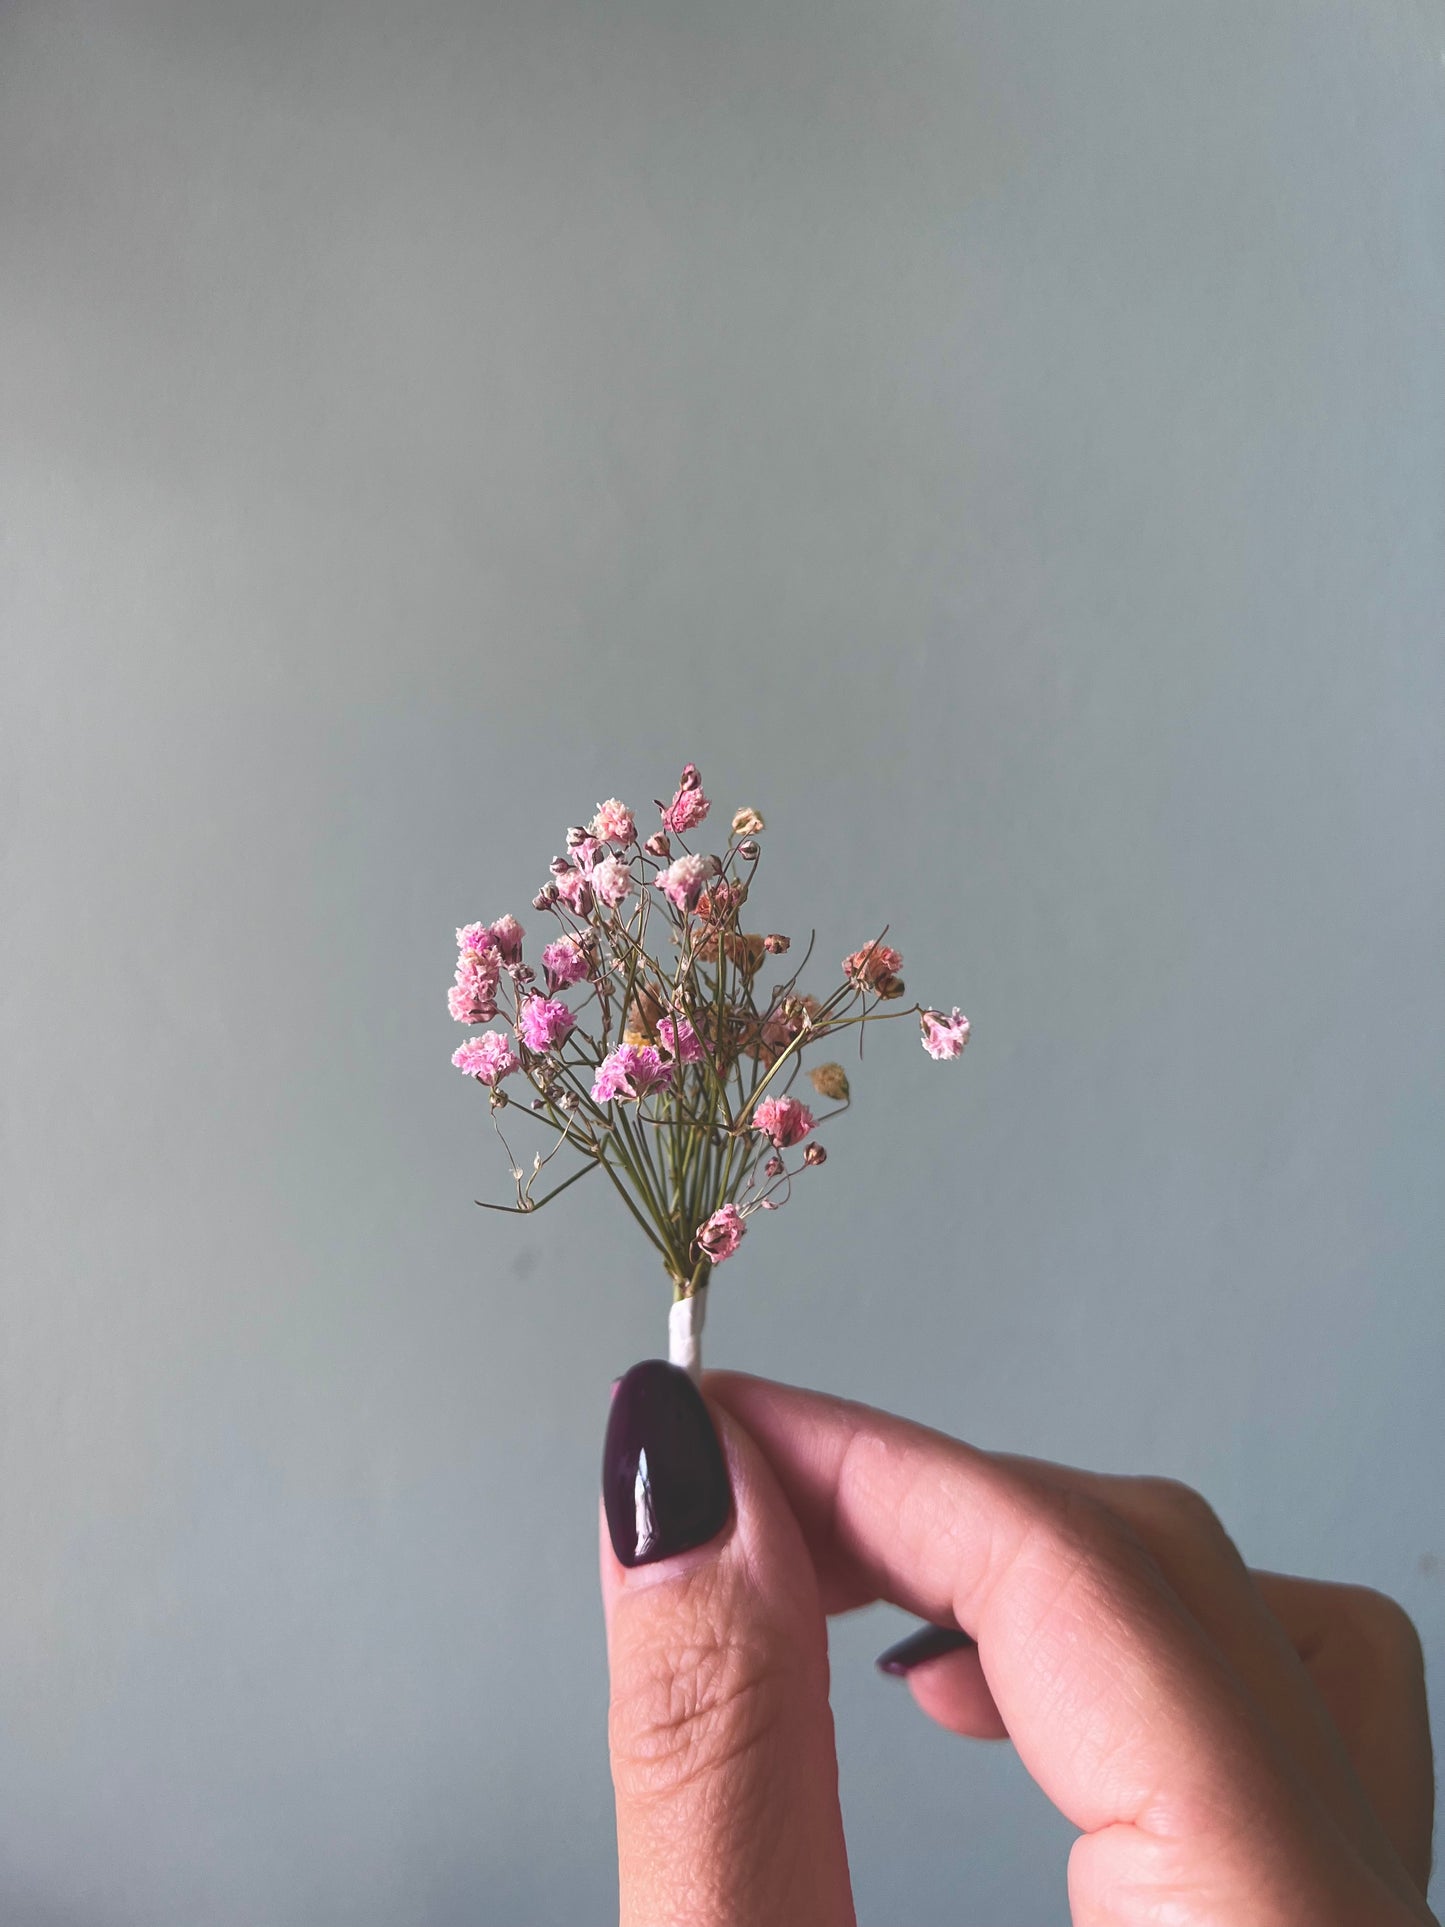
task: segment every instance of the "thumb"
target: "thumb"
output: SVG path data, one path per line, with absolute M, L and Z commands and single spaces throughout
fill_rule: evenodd
M 687 1374 L 659 1359 L 636 1365 L 616 1387 L 604 1448 L 602 1578 L 611 1680 L 609 1734 L 616 1801 L 622 1927 L 774 1927 L 852 1927 L 853 1916 L 838 1799 L 824 1618 L 815 1574 L 801 1532 L 769 1467 L 737 1421 L 709 1408 Z

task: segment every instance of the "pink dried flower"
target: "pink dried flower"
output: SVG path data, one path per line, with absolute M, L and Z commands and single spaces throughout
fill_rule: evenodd
M 676 1019 L 665 1017 L 658 1020 L 656 1030 L 659 1046 L 666 1055 L 684 1064 L 698 1061 L 702 1056 L 702 1044 L 690 1022 L 685 1018 Z
M 710 886 L 697 903 L 698 914 L 706 920 L 723 925 L 736 925 L 737 914 L 747 897 L 746 887 L 724 880 Z
M 451 1017 L 460 1023 L 473 1024 L 488 1022 L 496 1015 L 497 1007 L 495 996 L 479 978 L 464 978 L 459 970 L 458 981 L 448 989 L 448 1010 Z
M 459 953 L 463 957 L 470 953 L 478 957 L 495 953 L 498 949 L 497 939 L 491 927 L 477 922 L 458 928 L 456 935 Z
M 734 1203 L 726 1203 L 715 1212 L 696 1233 L 696 1246 L 714 1265 L 722 1263 L 736 1252 L 746 1231 L 743 1215 Z
M 633 812 L 620 800 L 613 798 L 599 804 L 594 819 L 589 827 L 592 835 L 602 841 L 624 846 L 634 841 L 636 834 Z
M 753 1113 L 752 1128 L 762 1132 L 780 1149 L 797 1144 L 814 1128 L 815 1120 L 808 1108 L 793 1096 L 766 1098 L 758 1103 Z
M 549 987 L 556 990 L 586 979 L 589 973 L 588 959 L 582 945 L 573 937 L 565 937 L 545 946 L 542 952 L 542 962 L 548 974 Z
M 706 817 L 711 807 L 710 800 L 703 794 L 700 777 L 695 765 L 689 763 L 684 768 L 677 791 L 670 805 L 662 811 L 663 829 L 676 834 L 683 834 L 700 824 Z
M 496 948 L 483 949 L 465 948 L 459 952 L 455 975 L 457 983 L 479 983 L 485 990 L 494 991 L 499 983 L 502 965 L 500 953 Z
M 639 1100 L 655 1089 L 665 1089 L 670 1086 L 673 1074 L 671 1065 L 665 1062 L 654 1047 L 624 1044 L 606 1056 L 598 1067 L 591 1093 L 595 1102 L 604 1103 L 617 1099 Z
M 572 843 L 569 832 L 569 847 L 578 868 L 586 875 L 590 876 L 602 845 L 596 838 L 583 831 L 575 843 Z
M 633 880 L 628 863 L 622 858 L 614 855 L 606 858 L 593 869 L 591 876 L 592 887 L 598 899 L 609 908 L 616 908 L 632 892 Z
M 925 1010 L 920 1015 L 923 1048 L 936 1060 L 954 1059 L 961 1054 L 968 1041 L 971 1025 L 958 1007 L 954 1007 L 950 1016 L 933 1009 Z
M 504 965 L 513 965 L 521 961 L 522 943 L 525 933 L 523 927 L 514 916 L 506 914 L 489 927 L 489 933 Z
M 536 1052 L 545 1052 L 564 1039 L 574 1026 L 576 1020 L 571 1010 L 562 1002 L 535 996 L 524 1001 L 518 1016 L 518 1030 L 527 1047 Z
M 459 1070 L 493 1087 L 520 1067 L 520 1061 L 504 1032 L 489 1031 L 466 1040 L 453 1054 L 451 1061 Z
M 680 856 L 654 878 L 655 887 L 660 888 L 677 909 L 684 911 L 692 908 L 707 881 L 719 868 L 716 857 L 693 854 Z
M 593 892 L 588 878 L 580 871 L 564 866 L 560 871 L 556 871 L 554 878 L 558 895 L 577 916 L 584 917 L 591 913 L 593 906 Z
M 501 959 L 490 932 L 481 925 L 469 925 L 458 931 L 460 951 L 453 984 L 448 993 L 448 1008 L 452 1018 L 465 1023 L 488 1022 L 496 1013 L 496 994 L 501 974 Z
M 885 979 L 895 976 L 903 962 L 899 952 L 879 942 L 875 942 L 844 958 L 842 967 L 846 980 L 857 989 L 878 989 Z

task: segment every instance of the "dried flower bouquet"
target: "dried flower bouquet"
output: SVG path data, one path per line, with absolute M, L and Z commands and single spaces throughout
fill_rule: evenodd
M 642 840 L 631 810 L 615 799 L 602 803 L 588 826 L 574 828 L 532 907 L 553 920 L 556 935 L 540 951 L 541 974 L 523 959 L 524 928 L 511 916 L 459 928 L 457 972 L 447 1000 L 451 1017 L 470 1026 L 489 1025 L 504 1011 L 511 1030 L 482 1029 L 456 1049 L 452 1062 L 488 1089 L 490 1114 L 510 1163 L 517 1202 L 488 1208 L 526 1213 L 540 1208 L 592 1171 L 603 1172 L 660 1258 L 673 1288 L 669 1356 L 694 1374 L 700 1370 L 700 1336 L 711 1269 L 735 1255 L 754 1215 L 787 1202 L 795 1178 L 827 1158 L 813 1131 L 850 1104 L 849 1079 L 837 1061 L 810 1063 L 812 1092 L 833 1107 L 816 1114 L 793 1090 L 808 1054 L 844 1032 L 889 1017 L 917 1015 L 924 1049 L 936 1060 L 956 1058 L 967 1043 L 970 1024 L 960 1011 L 902 1004 L 901 956 L 878 937 L 842 960 L 842 981 L 821 1001 L 798 985 L 813 945 L 783 981 L 758 994 L 763 968 L 792 948 L 788 936 L 746 931 L 742 918 L 759 861 L 763 818 L 752 808 L 737 811 L 722 855 L 695 852 L 686 841 L 711 812 L 696 767 L 688 763 L 657 831 Z M 547 1130 L 543 1148 L 519 1159 L 502 1125 L 512 1112 Z M 582 1157 L 581 1165 L 555 1184 L 542 1176 L 565 1149 Z M 503 1086 L 523 1078 L 532 1095 L 520 1105 Z

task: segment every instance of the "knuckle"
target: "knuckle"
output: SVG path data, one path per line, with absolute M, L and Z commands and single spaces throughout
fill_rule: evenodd
M 1155 1476 L 1139 1480 L 1137 1489 L 1150 1522 L 1150 1532 L 1179 1549 L 1225 1556 L 1237 1561 L 1239 1556 L 1229 1534 L 1209 1501 L 1188 1484 L 1173 1478 Z
M 1057 1506 L 1048 1518 L 1046 1529 L 1066 1548 L 1077 1554 L 1118 1552 L 1123 1542 L 1121 1523 L 1104 1502 L 1081 1490 L 1072 1489 L 1060 1494 Z
M 1091 1589 L 1101 1581 L 1104 1574 L 1132 1563 L 1135 1548 L 1128 1532 L 1107 1506 L 1090 1494 L 1075 1490 L 1055 1496 L 1037 1512 L 1020 1546 L 1020 1560 L 1035 1567 L 1061 1597 L 1081 1587 Z
M 619 1794 L 632 1799 L 665 1800 L 714 1776 L 726 1776 L 749 1756 L 768 1749 L 781 1716 L 784 1686 L 763 1644 L 731 1635 L 705 1622 L 693 1622 L 652 1641 L 628 1669 L 627 1691 L 614 1696 L 608 1717 L 613 1777 Z
M 1187 1529 L 1203 1533 L 1223 1533 L 1223 1528 L 1212 1506 L 1196 1489 L 1175 1478 L 1155 1475 L 1140 1480 L 1140 1488 L 1150 1506 L 1158 1515 Z
M 1120 1583 L 1140 1565 L 1141 1549 L 1120 1518 L 1094 1496 L 1076 1490 L 1042 1495 L 1008 1556 L 1014 1630 L 1032 1642 L 1063 1629 L 1073 1637 L 1082 1622 L 1094 1626 L 1117 1609 Z
M 1073 1581 L 1082 1575 L 1118 1565 L 1130 1556 L 1128 1536 L 1118 1518 L 1098 1498 L 1078 1490 L 1035 1492 L 1030 1512 L 1015 1543 L 1003 1551 L 1009 1563 Z
M 1420 1636 L 1410 1616 L 1392 1597 L 1369 1587 L 1349 1585 L 1340 1588 L 1341 1602 L 1357 1639 L 1370 1655 L 1392 1675 L 1414 1678 L 1424 1675 L 1424 1659 Z

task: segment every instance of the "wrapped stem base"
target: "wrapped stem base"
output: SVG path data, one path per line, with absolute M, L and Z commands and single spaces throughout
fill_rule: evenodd
M 701 1338 L 706 1312 L 707 1290 L 705 1286 L 686 1296 L 676 1299 L 670 1308 L 668 1324 L 669 1347 L 668 1354 L 670 1363 L 686 1371 L 695 1382 L 700 1380 L 702 1368 L 701 1355 Z

